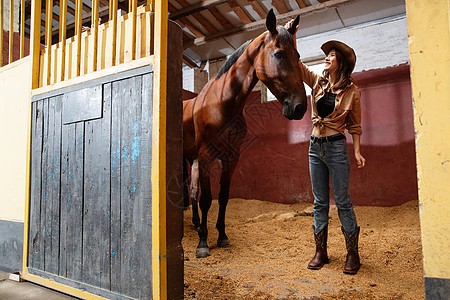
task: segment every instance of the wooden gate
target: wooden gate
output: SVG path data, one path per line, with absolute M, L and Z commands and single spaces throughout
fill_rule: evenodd
M 84 57 L 85 61 L 77 59 L 75 71 L 69 72 L 71 61 L 58 63 L 58 58 L 68 58 L 70 54 L 50 45 L 37 56 L 34 51 L 35 84 L 31 104 L 31 119 L 29 161 L 29 202 L 26 209 L 23 278 L 83 298 L 132 299 L 183 298 L 182 219 L 182 191 L 181 186 L 182 144 L 181 66 L 182 58 L 181 29 L 175 24 L 167 24 L 167 4 L 159 0 L 155 6 L 163 11 L 148 19 L 149 9 L 142 9 L 141 26 L 154 26 L 156 35 L 143 41 L 154 40 L 155 51 L 138 59 L 132 58 L 127 62 L 123 57 L 105 68 L 104 58 L 94 63 L 102 69 L 96 71 L 89 63 L 91 54 L 78 51 L 76 57 Z M 91 36 L 84 36 L 85 49 L 89 52 L 88 42 Z M 155 24 L 146 24 L 145 20 L 155 20 Z M 122 18 L 123 26 L 131 18 Z M 80 75 L 80 66 L 87 66 Z M 138 19 L 134 11 L 131 19 Z M 117 53 L 114 42 L 112 53 Z M 133 50 L 137 43 L 130 43 Z

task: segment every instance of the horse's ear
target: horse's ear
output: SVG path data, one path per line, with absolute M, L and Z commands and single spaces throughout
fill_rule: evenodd
M 292 25 L 288 30 L 288 32 L 292 35 L 294 35 L 296 33 L 296 29 L 299 23 L 300 17 L 299 15 L 298 15 L 292 24 Z
M 269 32 L 274 35 L 278 33 L 276 27 L 276 18 L 272 8 L 268 13 L 266 20 L 266 26 Z

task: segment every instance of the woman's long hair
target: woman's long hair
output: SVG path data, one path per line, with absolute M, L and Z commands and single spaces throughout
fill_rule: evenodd
M 337 77 L 337 81 L 334 85 L 334 89 L 338 90 L 339 89 L 344 89 L 348 86 L 349 86 L 352 81 L 351 76 L 352 71 L 343 54 L 338 49 L 334 48 L 329 50 L 330 51 L 334 49 L 335 51 L 338 64 L 337 70 L 336 71 L 338 75 Z M 324 81 L 329 80 L 329 72 L 328 72 L 324 70 L 322 74 L 325 79 L 322 80 Z

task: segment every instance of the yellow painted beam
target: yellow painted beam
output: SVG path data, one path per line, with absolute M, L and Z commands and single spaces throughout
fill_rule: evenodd
M 91 25 L 93 32 L 93 72 L 97 71 L 98 48 L 98 30 L 99 26 L 98 5 L 98 0 L 93 0 L 92 3 L 92 22 L 91 20 L 92 25 Z
M 132 20 L 132 32 L 131 36 L 132 42 L 131 44 L 132 58 L 130 59 L 135 60 L 136 58 L 136 44 L 137 36 L 136 32 L 137 22 L 137 0 L 130 0 L 131 4 Z
M 61 44 L 61 63 L 60 80 L 63 81 L 65 77 L 65 67 L 66 45 L 66 36 L 67 14 L 67 0 L 60 0 L 60 19 L 59 26 L 60 34 L 60 38 L 59 40 Z
M 13 29 L 14 21 L 14 0 L 10 0 L 10 19 L 9 38 L 9 63 L 12 63 L 13 61 L 13 46 L 14 28 Z
M 47 0 L 46 3 L 46 14 L 45 31 L 47 55 L 46 60 L 47 71 L 46 72 L 46 84 L 50 86 L 51 80 L 51 59 L 52 31 L 52 25 L 53 5 L 53 1 L 51 0 Z
M 76 297 L 81 299 L 98 300 L 106 300 L 108 299 L 103 297 L 74 288 L 56 282 L 52 279 L 47 279 L 37 276 L 30 274 L 26 268 L 25 270 L 27 271 L 23 273 L 22 277 L 27 280 L 47 287 Z
M 76 0 L 76 13 L 75 11 L 76 27 L 75 29 L 76 33 L 76 39 L 77 43 L 76 54 L 76 76 L 80 76 L 81 68 L 81 42 L 82 42 L 81 38 L 82 30 L 81 32 L 82 26 L 82 0 Z
M 31 41 L 30 42 L 30 52 L 32 63 L 31 65 L 32 69 L 32 89 L 38 88 L 40 83 L 39 84 L 40 66 L 40 42 L 41 20 L 41 0 L 35 0 L 31 2 L 31 26 L 30 37 Z
M 450 48 L 450 1 L 435 0 L 431 1 L 415 0 L 407 0 L 406 4 L 409 44 L 409 52 L 411 64 L 411 76 L 413 99 L 414 120 L 418 181 L 424 269 L 424 276 L 430 278 L 450 279 L 450 224 L 449 220 L 450 208 L 448 201 L 450 193 L 450 140 L 446 137 L 450 129 L 449 117 L 450 113 L 450 62 L 449 58 Z
M 117 40 L 117 18 L 118 4 L 118 0 L 112 0 L 112 28 L 113 26 L 112 43 L 111 47 L 112 55 L 112 66 L 115 66 L 116 64 Z
M 24 51 L 25 33 L 25 0 L 21 0 L 20 13 L 20 18 L 21 22 L 20 29 L 20 58 L 23 58 L 24 56 Z
M 0 58 L 0 69 L 3 65 L 3 0 L 0 0 L 0 25 L 1 28 L 0 33 L 0 47 L 1 51 Z
M 153 127 L 152 150 L 152 234 L 153 239 L 152 246 L 153 268 L 153 295 L 154 299 L 167 299 L 167 266 L 166 243 L 166 105 L 167 83 L 167 48 L 168 26 L 168 2 L 163 0 L 157 0 L 155 4 L 155 55 L 153 90 Z

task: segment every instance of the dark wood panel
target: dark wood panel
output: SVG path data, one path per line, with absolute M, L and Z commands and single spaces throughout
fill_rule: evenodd
M 111 229 L 110 233 L 111 257 L 111 290 L 115 292 L 122 292 L 121 277 L 121 238 L 121 186 L 121 143 L 120 136 L 121 126 L 120 119 L 121 106 L 124 101 L 118 101 L 114 100 L 112 103 L 111 114 L 111 151 L 110 155 L 111 165 Z M 104 86 L 105 91 L 107 88 L 111 93 L 112 85 L 113 84 L 109 83 Z
M 64 93 L 50 92 L 48 97 L 33 98 L 32 125 L 31 185 L 29 266 L 34 274 L 52 278 L 56 281 L 115 299 L 152 299 L 152 197 L 151 174 L 152 152 L 152 118 L 153 74 L 150 67 L 147 71 L 137 70 L 123 74 L 122 79 L 117 74 L 99 83 L 79 86 L 84 89 L 94 89 L 101 85 L 102 107 L 101 118 L 64 123 L 63 106 Z M 178 138 L 168 140 L 178 143 L 168 154 L 177 147 L 181 150 L 181 129 L 176 126 L 170 128 Z M 176 110 L 179 114 L 177 120 L 181 122 L 181 102 L 172 101 L 173 106 L 179 104 Z M 179 157 L 171 161 L 178 166 Z M 182 264 L 181 256 L 177 250 L 178 258 Z M 182 280 L 177 284 L 182 287 Z
M 148 134 L 151 130 L 151 119 L 148 112 L 142 108 L 149 106 L 148 99 L 142 99 L 142 76 L 117 81 L 112 84 L 113 105 L 120 105 L 119 117 L 120 121 L 120 185 L 121 211 L 120 221 L 120 265 L 121 269 L 120 286 L 120 292 L 138 298 L 145 298 L 145 295 L 151 295 L 151 268 L 151 250 L 151 201 L 151 167 L 151 154 Z M 127 99 L 126 104 L 122 99 Z M 143 119 L 143 115 L 148 116 Z M 147 133 L 144 137 L 143 132 Z
M 38 269 L 42 269 L 44 260 L 41 256 L 43 242 L 40 228 L 41 220 L 41 192 L 42 188 L 41 171 L 42 150 L 43 126 L 43 105 L 44 101 L 33 103 L 32 114 L 32 137 L 31 150 L 30 191 L 31 205 L 30 203 L 29 240 L 29 265 L 34 268 Z
M 95 286 L 106 289 L 110 289 L 110 245 L 109 241 L 110 233 L 110 157 L 109 153 L 110 149 L 110 116 L 111 100 L 110 93 L 107 92 L 103 100 L 104 101 L 103 118 L 85 122 L 85 136 L 84 187 L 83 252 L 82 281 Z
M 82 245 L 82 234 L 83 216 L 82 212 L 83 202 L 83 190 L 84 182 L 83 173 L 84 157 L 83 153 L 84 149 L 84 123 L 77 123 L 63 126 L 62 149 L 63 157 L 61 169 L 61 230 L 60 275 L 74 280 L 81 281 Z

